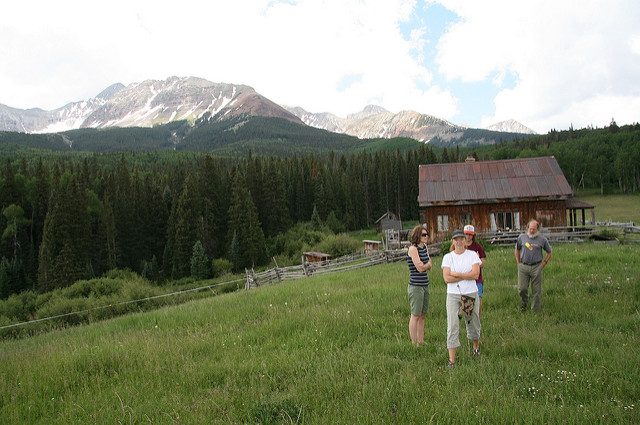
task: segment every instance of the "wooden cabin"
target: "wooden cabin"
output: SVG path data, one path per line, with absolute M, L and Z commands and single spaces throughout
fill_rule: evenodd
M 545 227 L 567 226 L 567 214 L 571 219 L 571 225 L 577 225 L 578 218 L 577 211 L 582 209 L 582 220 L 585 225 L 584 209 L 591 209 L 594 223 L 593 206 L 573 198 L 573 192 L 555 158 L 544 157 L 486 161 L 476 161 L 471 157 L 462 163 L 419 165 L 419 193 L 418 200 L 421 220 L 435 240 L 441 240 L 449 235 L 454 229 L 461 229 L 466 224 L 473 224 L 478 232 L 514 231 L 524 229 L 530 219 L 537 219 Z

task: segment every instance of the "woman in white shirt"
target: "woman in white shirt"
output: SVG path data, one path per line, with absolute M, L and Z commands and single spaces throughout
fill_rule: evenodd
M 455 365 L 457 348 L 461 345 L 459 338 L 460 317 L 459 312 L 463 308 L 466 321 L 467 335 L 468 339 L 473 341 L 473 356 L 480 355 L 479 343 L 480 333 L 479 302 L 476 302 L 478 297 L 478 289 L 476 285 L 476 280 L 479 276 L 481 260 L 476 252 L 466 249 L 465 236 L 461 230 L 455 230 L 452 236 L 455 250 L 446 254 L 442 262 L 443 277 L 447 287 L 447 297 L 446 301 L 447 315 L 447 346 L 449 353 L 449 359 L 447 367 L 451 368 Z

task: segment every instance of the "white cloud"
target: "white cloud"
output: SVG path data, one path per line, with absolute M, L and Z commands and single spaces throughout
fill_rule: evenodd
M 450 119 L 457 111 L 457 100 L 445 87 L 433 87 L 431 73 L 422 62 L 421 51 L 424 45 L 424 31 L 417 30 L 404 37 L 399 24 L 410 18 L 417 0 L 302 0 L 294 2 L 263 0 L 189 1 L 178 5 L 174 2 L 116 0 L 89 4 L 81 1 L 53 2 L 41 0 L 23 0 L 5 5 L 0 20 L 0 36 L 3 42 L 0 48 L 0 103 L 23 108 L 36 106 L 51 110 L 67 102 L 94 96 L 105 87 L 115 82 L 131 83 L 148 79 L 163 79 L 171 75 L 203 77 L 212 81 L 251 85 L 260 93 L 278 103 L 301 106 L 313 112 L 328 111 L 345 115 L 359 110 L 367 104 L 376 103 L 390 110 L 412 109 Z M 339 85 L 353 75 L 361 77 L 345 88 Z
M 640 34 L 635 34 L 637 35 L 632 36 L 629 41 L 629 46 L 632 52 L 636 54 L 636 55 L 640 55 Z
M 489 80 L 501 86 L 506 73 L 515 74 L 516 80 L 515 87 L 502 87 L 495 99 L 495 113 L 482 119 L 483 127 L 512 117 L 539 132 L 545 132 L 552 128 L 567 128 L 572 122 L 575 127 L 590 125 L 607 125 L 613 116 L 621 124 L 640 120 L 638 105 L 640 98 L 640 61 L 637 56 L 640 51 L 640 41 L 636 26 L 640 20 L 640 3 L 633 0 L 606 1 L 602 0 L 570 1 L 540 0 L 514 3 L 510 1 L 496 0 L 469 2 L 458 0 L 443 0 L 439 2 L 460 16 L 460 21 L 451 26 L 439 42 L 437 60 L 439 69 L 447 78 L 465 81 L 480 81 Z

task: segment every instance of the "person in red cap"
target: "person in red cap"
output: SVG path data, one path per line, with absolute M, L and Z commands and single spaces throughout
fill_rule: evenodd
M 482 272 L 486 255 L 486 254 L 483 248 L 475 239 L 475 230 L 474 226 L 469 224 L 464 226 L 463 231 L 465 235 L 466 239 L 467 249 L 474 251 L 477 253 L 481 261 L 480 266 L 480 272 L 478 277 L 476 280 L 476 284 L 478 288 L 478 295 L 480 299 L 480 307 L 479 314 L 481 314 L 482 310 L 483 284 L 484 284 Z

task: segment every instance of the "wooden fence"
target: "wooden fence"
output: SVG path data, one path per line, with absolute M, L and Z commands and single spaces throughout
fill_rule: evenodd
M 623 228 L 623 243 L 640 243 L 640 226 L 635 226 L 631 225 Z
M 634 222 L 615 222 L 610 220 L 608 221 L 596 222 L 596 225 L 602 227 L 617 227 L 621 228 L 628 227 L 632 227 L 634 226 Z
M 316 263 L 309 263 L 303 256 L 301 265 L 285 267 L 277 267 L 260 272 L 256 272 L 252 269 L 246 269 L 246 274 L 245 289 L 266 285 L 290 279 L 297 279 L 326 273 L 330 273 L 346 271 L 372 266 L 378 264 L 405 260 L 407 253 L 407 249 L 400 249 L 394 250 L 381 251 L 370 254 L 362 253 L 340 257 L 335 259 Z M 432 249 L 436 249 L 435 245 Z
M 285 267 L 277 267 L 256 273 L 253 269 L 246 269 L 245 289 L 261 286 L 290 279 L 297 279 L 320 274 L 347 271 L 379 264 L 405 260 L 407 253 L 407 248 L 402 249 L 381 251 L 370 254 L 362 253 L 340 257 L 332 260 L 314 263 L 310 263 L 303 257 L 300 265 Z M 541 230 L 541 234 L 545 236 L 551 242 L 581 242 L 593 235 L 595 230 L 594 226 L 570 226 L 566 227 L 546 227 Z M 508 245 L 514 245 L 518 237 L 524 231 L 497 231 L 480 233 L 477 235 L 489 244 L 501 246 Z M 438 255 L 440 248 L 440 242 L 428 246 L 431 255 Z M 640 232 L 638 227 L 629 226 L 626 228 L 630 234 L 636 231 Z M 636 241 L 636 238 L 630 238 L 631 241 Z
M 551 242 L 577 242 L 585 240 L 594 234 L 594 226 L 568 226 L 566 227 L 546 227 L 542 229 L 540 233 L 544 236 Z M 494 231 L 490 232 L 478 233 L 477 236 L 492 245 L 514 245 L 518 237 L 524 231 Z

